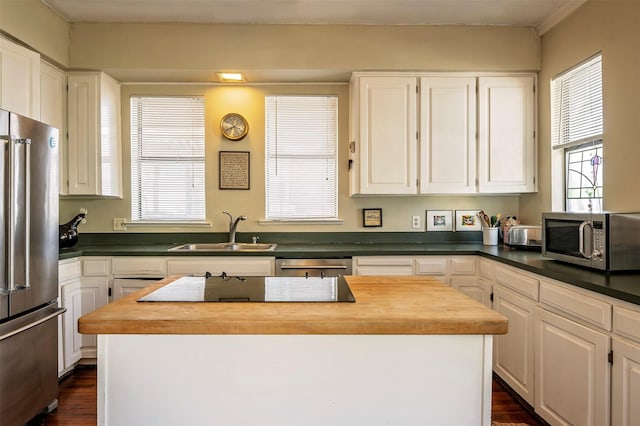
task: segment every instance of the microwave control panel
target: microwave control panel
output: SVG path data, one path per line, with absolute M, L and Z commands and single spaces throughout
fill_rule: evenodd
M 603 261 L 605 239 L 603 221 L 592 221 L 593 242 L 593 246 L 592 259 L 594 260 Z

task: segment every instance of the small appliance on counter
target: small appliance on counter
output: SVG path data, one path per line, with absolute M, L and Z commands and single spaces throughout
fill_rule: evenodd
M 514 225 L 507 229 L 504 235 L 504 245 L 508 246 L 512 248 L 534 250 L 540 251 L 542 247 L 541 236 L 541 226 L 527 225 Z
M 79 238 L 77 230 L 78 225 L 83 222 L 86 217 L 86 212 L 82 212 L 78 214 L 68 222 L 64 224 L 59 225 L 59 248 L 69 248 L 73 246 L 78 243 Z
M 640 270 L 640 213 L 617 213 L 611 212 L 593 213 L 548 212 L 542 214 L 542 256 L 602 271 L 623 271 Z

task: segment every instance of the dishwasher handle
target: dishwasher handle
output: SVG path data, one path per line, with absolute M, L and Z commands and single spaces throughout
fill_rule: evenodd
M 303 265 L 285 264 L 280 265 L 280 269 L 289 269 L 293 270 L 310 269 L 318 270 L 337 269 L 341 269 L 346 270 L 348 267 L 345 265 Z

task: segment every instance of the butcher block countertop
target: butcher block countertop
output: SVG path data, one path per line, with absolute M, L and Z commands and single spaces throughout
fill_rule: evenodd
M 178 277 L 170 277 L 120 299 L 80 318 L 79 331 L 84 334 L 340 334 L 506 334 L 508 325 L 506 318 L 434 278 L 413 276 L 401 277 L 375 276 L 348 276 L 346 279 L 356 299 L 356 303 L 288 302 L 277 303 L 197 302 L 137 302 L 137 299 L 173 281 Z

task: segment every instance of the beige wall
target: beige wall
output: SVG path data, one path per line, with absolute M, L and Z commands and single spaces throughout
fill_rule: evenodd
M 351 71 L 358 70 L 414 70 L 537 71 L 539 67 L 539 39 L 533 29 L 509 27 L 445 26 L 254 25 L 138 24 L 73 24 L 71 28 L 71 67 L 105 70 L 120 80 L 150 81 L 162 78 L 173 81 L 172 75 L 184 79 L 191 75 L 206 79 L 201 81 L 216 81 L 214 71 L 242 69 L 251 74 L 267 75 L 272 80 L 284 75 L 291 80 L 297 72 L 304 76 L 346 81 Z
M 69 58 L 69 24 L 61 16 L 54 12 L 40 0 L 0 0 L 0 30 L 23 42 L 64 67 L 68 66 Z
M 539 76 L 539 194 L 521 196 L 520 215 L 532 221 L 539 220 L 539 212 L 551 210 L 550 80 L 558 74 L 600 51 L 603 59 L 604 134 L 604 209 L 615 211 L 640 211 L 640 198 L 632 185 L 640 179 L 640 168 L 637 161 L 639 135 L 640 87 L 638 80 L 640 73 L 640 24 L 640 1 L 591 0 L 542 37 L 542 67 Z

